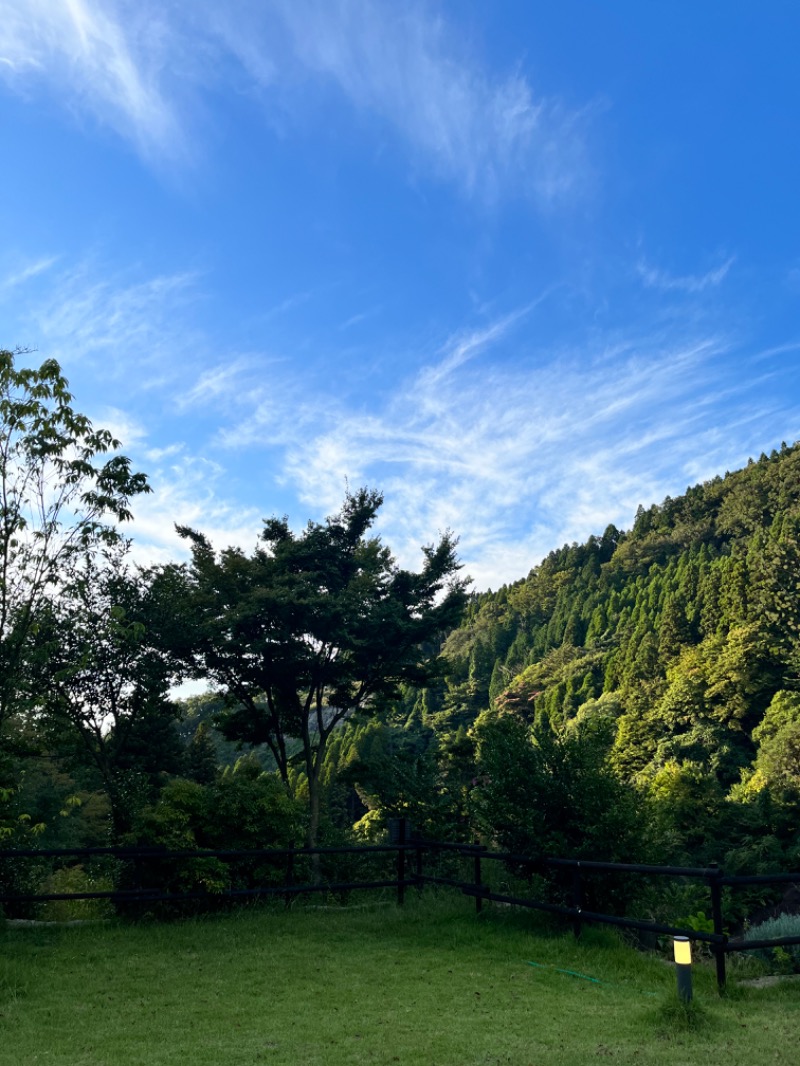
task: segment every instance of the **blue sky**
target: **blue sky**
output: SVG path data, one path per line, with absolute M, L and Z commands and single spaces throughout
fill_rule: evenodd
M 114 430 L 156 491 L 137 505 L 133 533 L 140 556 L 161 561 L 180 556 L 173 522 L 195 524 L 217 542 L 253 546 L 262 516 L 285 513 L 298 525 L 336 510 L 348 485 L 380 487 L 386 498 L 379 530 L 405 565 L 419 565 L 419 547 L 451 528 L 478 589 L 518 579 L 554 547 L 632 520 L 635 510 L 800 436 L 800 69 L 796 62 L 800 9 L 796 3 L 593 2 L 330 0 L 0 0 L 0 346 L 37 349 L 28 359 L 59 358 L 81 410 Z

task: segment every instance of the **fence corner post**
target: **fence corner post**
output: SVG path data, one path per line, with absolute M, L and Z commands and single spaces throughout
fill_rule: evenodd
M 724 933 L 722 907 L 722 888 L 721 881 L 723 873 L 717 863 L 710 863 L 712 872 L 709 876 L 709 883 L 714 934 L 722 938 L 713 945 L 713 950 L 715 958 L 717 983 L 720 993 L 724 990 L 726 983 L 726 952 L 725 947 L 727 938 Z

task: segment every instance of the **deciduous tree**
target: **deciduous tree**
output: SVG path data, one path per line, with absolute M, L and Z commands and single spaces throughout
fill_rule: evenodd
M 57 362 L 48 359 L 37 368 L 17 367 L 14 353 L 0 350 L 0 731 L 13 716 L 38 699 L 37 672 L 28 657 L 40 607 L 59 582 L 69 561 L 77 554 L 118 538 L 117 523 L 130 518 L 130 498 L 149 489 L 144 474 L 132 472 L 129 459 L 116 453 L 120 445 L 108 430 L 95 428 L 88 418 L 74 410 L 67 382 Z
M 183 625 L 175 651 L 197 675 L 217 683 L 230 700 L 230 708 L 222 717 L 222 730 L 229 738 L 270 748 L 284 783 L 290 788 L 290 762 L 298 747 L 308 782 L 310 809 L 308 843 L 315 844 L 320 816 L 320 776 L 328 741 L 337 724 L 357 712 L 371 712 L 395 696 L 401 683 L 424 684 L 435 671 L 439 637 L 456 623 L 464 606 L 466 581 L 459 577 L 454 538 L 446 533 L 436 545 L 423 548 L 424 560 L 420 573 L 400 568 L 385 545 L 369 533 L 383 500 L 380 494 L 364 489 L 347 496 L 341 510 L 322 523 L 311 522 L 296 536 L 283 518 L 266 520 L 259 545 L 252 556 L 232 547 L 217 554 L 203 534 L 185 527 L 178 530 L 191 544 L 192 560 L 188 568 L 170 570 L 172 582 L 178 572 L 183 578 Z
M 71 559 L 56 596 L 40 612 L 35 643 L 45 668 L 39 702 L 43 725 L 50 724 L 56 743 L 66 732 L 76 738 L 79 751 L 98 774 L 110 803 L 115 833 L 126 833 L 137 809 L 152 800 L 168 774 L 181 772 L 183 755 L 174 722 L 178 709 L 168 698 L 173 675 L 171 662 L 160 646 L 162 604 L 150 574 L 127 564 L 127 545 L 121 541 L 102 552 Z

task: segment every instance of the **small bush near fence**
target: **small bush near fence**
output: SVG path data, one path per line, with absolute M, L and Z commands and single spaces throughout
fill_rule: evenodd
M 115 912 L 113 904 L 107 899 L 68 899 L 64 900 L 51 900 L 39 905 L 38 916 L 43 921 L 64 922 L 78 920 L 95 920 L 112 917 Z M 42 894 L 64 894 L 112 891 L 114 887 L 112 879 L 92 871 L 86 871 L 82 865 L 58 869 L 49 876 L 41 887 Z
M 777 939 L 788 937 L 800 937 L 800 915 L 784 914 L 748 929 L 742 938 L 745 942 L 758 940 Z M 754 949 L 751 953 L 767 966 L 771 973 L 800 973 L 800 944 Z

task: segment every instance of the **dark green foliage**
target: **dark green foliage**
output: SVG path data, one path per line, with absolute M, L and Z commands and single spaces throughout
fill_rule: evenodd
M 146 847 L 162 847 L 173 850 L 246 850 L 287 847 L 301 843 L 303 812 L 288 796 L 278 776 L 264 773 L 256 760 L 242 759 L 235 768 L 229 769 L 207 785 L 179 778 L 173 779 L 163 789 L 157 803 L 141 811 L 125 843 Z M 177 911 L 194 910 L 213 901 L 213 897 L 228 889 L 248 889 L 262 885 L 284 883 L 285 860 L 273 861 L 263 858 L 229 859 L 200 857 L 177 860 L 146 860 L 125 871 L 122 882 L 157 888 L 170 893 L 200 892 L 212 899 L 177 904 Z M 174 905 L 160 912 L 169 913 L 176 909 Z
M 264 773 L 255 760 L 244 758 L 235 767 L 218 776 L 210 785 L 175 777 L 164 787 L 156 804 L 141 811 L 128 841 L 143 846 L 162 845 L 172 848 L 223 848 L 238 849 L 286 846 L 299 842 L 298 835 L 302 822 L 301 811 L 287 796 L 277 775 Z
M 242 743 L 226 740 L 218 728 L 217 721 L 230 709 L 224 695 L 210 690 L 203 693 L 174 701 L 177 709 L 176 729 L 185 753 L 185 758 L 193 758 L 190 753 L 196 734 L 201 731 L 203 749 L 212 749 L 215 767 L 233 766 L 242 755 Z M 264 746 L 251 752 L 265 771 L 271 772 L 276 769 L 275 761 L 270 751 Z M 193 777 L 187 770 L 184 776 Z M 299 751 L 299 743 L 294 749 Z M 210 755 L 207 760 L 210 766 Z
M 100 554 L 88 554 L 73 561 L 63 578 L 58 596 L 48 600 L 41 610 L 35 646 L 46 667 L 46 692 L 41 696 L 43 730 L 49 734 L 50 745 L 72 764 L 89 761 L 109 799 L 115 833 L 126 832 L 137 809 L 153 799 L 168 776 L 181 771 L 181 749 L 174 723 L 176 708 L 167 698 L 173 670 L 158 645 L 157 628 L 161 609 L 157 588 L 149 576 L 127 565 L 125 544 L 117 543 Z
M 385 831 L 388 817 L 406 817 L 424 837 L 435 839 L 456 837 L 465 828 L 467 789 L 474 775 L 474 744 L 463 727 L 451 732 L 438 732 L 414 716 L 404 723 L 375 719 L 361 725 L 349 725 L 341 732 L 342 744 L 333 746 L 327 764 L 326 779 L 331 787 L 347 790 L 339 798 L 345 802 L 340 813 L 342 824 L 354 824 L 353 814 L 359 814 L 356 831 L 367 839 L 374 839 Z M 348 802 L 349 790 L 353 790 L 361 806 L 360 810 Z
M 45 827 L 43 823 L 34 820 L 28 811 L 21 808 L 19 801 L 19 789 L 11 787 L 11 780 L 19 781 L 23 774 L 9 765 L 9 760 L 0 756 L 0 766 L 4 771 L 5 785 L 0 785 L 0 850 L 11 848 L 27 849 L 35 847 Z M 42 866 L 35 859 L 23 858 L 10 858 L 6 856 L 0 863 L 0 893 L 17 894 L 35 892 L 42 875 Z M 14 917 L 30 917 L 28 911 L 24 909 L 20 912 L 8 907 L 0 909 L 0 933 L 5 913 Z
M 214 680 L 230 703 L 219 724 L 226 738 L 269 748 L 286 787 L 292 788 L 294 743 L 298 740 L 310 807 L 308 842 L 314 844 L 319 826 L 321 777 L 328 742 L 334 730 L 353 713 L 374 713 L 400 695 L 400 685 L 423 684 L 438 671 L 438 638 L 458 620 L 463 607 L 465 582 L 458 578 L 454 539 L 446 534 L 438 544 L 423 549 L 424 563 L 419 574 L 399 568 L 381 540 L 367 536 L 383 500 L 379 494 L 362 490 L 347 497 L 342 510 L 324 523 L 310 523 L 299 537 L 291 532 L 285 519 L 269 519 L 252 557 L 232 547 L 217 556 L 204 536 L 187 528 L 179 531 L 191 542 L 192 566 L 165 570 L 165 580 L 180 588 L 176 603 L 183 625 L 172 648 L 176 657 L 200 676 Z
M 485 838 L 499 843 L 504 850 L 534 858 L 549 856 L 583 858 L 615 862 L 645 861 L 651 814 L 633 787 L 620 779 L 609 767 L 607 756 L 614 729 L 613 713 L 598 712 L 564 728 L 556 729 L 547 721 L 531 728 L 517 714 L 488 712 L 479 718 L 474 730 L 477 743 L 477 780 L 471 798 L 476 821 Z M 620 903 L 624 885 L 593 878 L 586 906 Z M 545 867 L 539 870 L 556 884 L 570 883 L 571 874 Z
M 743 939 L 747 941 L 775 939 L 793 937 L 800 937 L 800 914 L 785 914 L 751 927 L 745 931 Z M 756 949 L 751 953 L 762 961 L 769 972 L 787 974 L 800 974 L 800 943 L 771 949 Z
M 753 732 L 753 738 L 759 745 L 755 768 L 765 782 L 783 790 L 792 790 L 800 796 L 800 692 L 779 691 L 773 698 L 760 724 Z
M 201 722 L 198 726 L 187 749 L 185 757 L 186 777 L 202 785 L 211 784 L 215 779 L 218 767 L 216 751 L 210 735 L 210 728 L 207 722 Z

